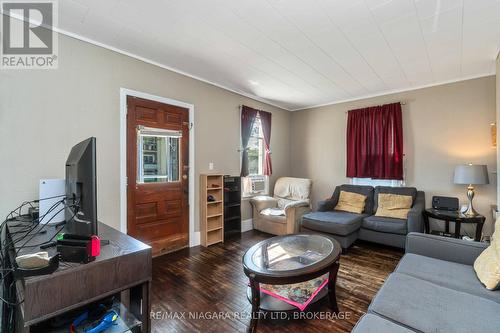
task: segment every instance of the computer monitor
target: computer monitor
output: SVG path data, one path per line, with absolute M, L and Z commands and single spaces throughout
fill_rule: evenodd
M 68 233 L 84 236 L 98 235 L 97 224 L 97 189 L 96 166 L 96 137 L 91 137 L 79 143 L 73 147 L 66 161 L 66 208 L 65 212 L 66 228 Z

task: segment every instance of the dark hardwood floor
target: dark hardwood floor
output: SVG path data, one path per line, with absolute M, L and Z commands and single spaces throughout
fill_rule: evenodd
M 256 231 L 250 231 L 237 238 L 206 248 L 198 247 L 179 251 L 153 259 L 153 280 L 151 294 L 152 304 L 151 309 L 155 314 L 152 320 L 152 332 L 246 332 L 250 321 L 249 317 L 251 308 L 246 296 L 247 279 L 242 270 L 242 256 L 248 248 L 259 241 L 272 236 Z M 345 319 L 334 319 L 330 317 L 326 319 L 259 320 L 257 332 L 350 332 L 355 323 L 366 311 L 371 300 L 387 277 L 394 269 L 402 255 L 402 251 L 369 243 L 359 242 L 352 247 L 346 255 L 342 255 L 337 283 L 337 296 L 339 307 Z M 316 311 L 330 314 L 326 301 Z M 208 319 L 213 313 L 221 314 L 224 319 Z

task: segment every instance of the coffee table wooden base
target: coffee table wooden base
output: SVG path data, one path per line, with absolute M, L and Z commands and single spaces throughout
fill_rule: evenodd
M 292 312 L 300 310 L 296 307 L 265 293 L 260 292 L 259 283 L 251 278 L 249 278 L 250 282 L 247 291 L 247 297 L 252 305 L 251 321 L 250 325 L 249 332 L 255 332 L 256 330 L 260 311 L 271 312 Z M 336 285 L 337 275 L 339 268 L 339 258 L 335 262 L 331 267 L 329 271 L 329 279 L 328 283 L 314 298 L 308 306 L 308 308 L 328 296 L 331 310 L 338 315 L 339 311 L 336 296 Z
M 328 295 L 330 305 L 335 314 L 339 312 L 335 290 L 341 252 L 341 245 L 334 239 L 324 235 L 312 234 L 293 234 L 273 237 L 260 242 L 254 245 L 246 251 L 243 257 L 243 271 L 249 279 L 249 288 L 247 294 L 251 303 L 252 310 L 249 331 L 254 333 L 258 322 L 260 311 L 300 311 L 287 303 L 267 295 L 261 295 L 260 284 L 281 285 L 294 284 L 314 279 L 328 273 L 329 277 L 328 284 L 315 296 L 314 303 Z
M 330 304 L 330 306 L 333 312 L 337 314 L 339 313 L 339 310 L 336 297 L 336 284 L 338 271 L 340 266 L 339 261 L 339 257 L 331 267 L 329 274 L 328 288 L 328 292 Z

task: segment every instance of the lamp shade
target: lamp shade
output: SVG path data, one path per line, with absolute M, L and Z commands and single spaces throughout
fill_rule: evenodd
M 469 184 L 474 185 L 489 184 L 488 170 L 486 165 L 475 165 L 470 164 L 466 165 L 459 165 L 455 167 L 454 176 L 454 184 Z

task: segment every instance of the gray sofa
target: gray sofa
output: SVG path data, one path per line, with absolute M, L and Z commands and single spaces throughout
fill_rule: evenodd
M 340 242 L 344 252 L 356 239 L 360 239 L 401 248 L 405 248 L 406 235 L 410 232 L 423 232 L 423 218 L 422 213 L 425 208 L 425 193 L 412 187 L 388 187 L 380 186 L 376 187 L 344 184 L 336 187 L 331 198 L 318 203 L 318 210 L 302 216 L 301 227 L 301 232 L 312 232 L 327 233 Z M 406 219 L 399 219 L 375 216 L 378 205 L 378 193 L 389 193 L 412 196 L 413 200 L 412 207 Z M 340 191 L 352 192 L 362 194 L 367 197 L 363 213 L 357 214 L 333 210 L 339 201 Z
M 369 306 L 368 311 L 358 322 L 352 332 L 357 333 L 387 332 L 392 333 L 423 332 L 449 333 L 482 332 L 500 332 L 500 290 L 492 291 L 486 289 L 477 278 L 472 265 L 479 254 L 486 248 L 487 244 L 418 233 L 410 233 L 407 237 L 406 252 L 394 272 L 390 275 Z

